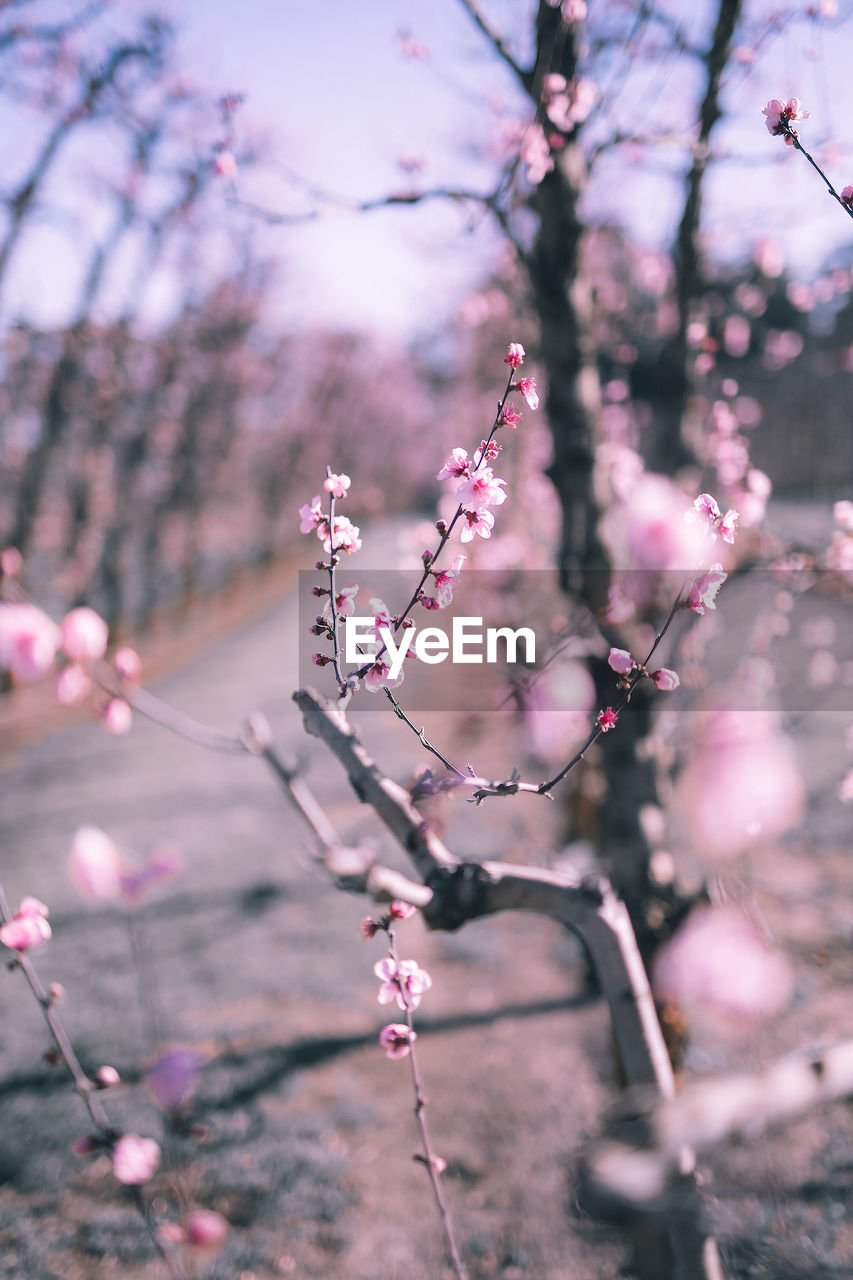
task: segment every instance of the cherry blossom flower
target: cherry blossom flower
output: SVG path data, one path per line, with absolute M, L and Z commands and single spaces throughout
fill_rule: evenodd
M 34 605 L 26 603 L 2 603 L 0 605 L 0 666 L 10 672 L 15 681 L 26 682 L 35 680 L 46 674 L 53 665 L 59 636 L 58 629 L 48 616 Z
M 343 587 L 335 593 L 335 610 L 338 617 L 354 615 L 355 599 L 359 590 L 358 584 Z M 333 619 L 331 599 L 327 599 L 322 614 L 323 620 L 331 626 Z
M 177 1045 L 161 1049 L 153 1060 L 146 1065 L 143 1074 L 145 1085 L 153 1102 L 165 1111 L 177 1111 L 192 1093 L 201 1075 L 202 1063 L 201 1055 L 191 1047 Z
M 224 1243 L 230 1231 L 230 1225 L 224 1216 L 213 1210 L 193 1210 L 183 1220 L 184 1239 L 188 1248 L 199 1253 L 209 1254 L 218 1250 Z
M 374 597 L 369 600 L 369 607 L 373 617 L 374 635 L 377 640 L 381 640 L 381 630 L 384 628 L 394 629 L 394 620 L 387 606 L 381 598 Z
M 680 680 L 678 675 L 674 670 L 663 668 L 649 674 L 658 689 L 665 692 L 670 692 L 675 691 L 679 686 Z
M 156 1171 L 160 1161 L 160 1148 L 154 1140 L 131 1133 L 119 1138 L 112 1150 L 112 1165 L 113 1173 L 117 1180 L 126 1185 L 139 1185 L 149 1180 Z
M 840 194 L 840 198 L 842 203 L 849 208 L 853 208 L 853 184 L 849 184 L 843 188 Z
M 507 403 L 502 410 L 499 416 L 498 423 L 498 427 L 506 426 L 515 429 L 519 421 L 523 420 L 523 413 L 513 405 Z
M 142 672 L 142 663 L 138 653 L 132 648 L 124 645 L 113 654 L 112 661 L 114 668 L 121 679 L 134 684 L 139 682 Z
M 120 1077 L 119 1073 L 113 1066 L 103 1065 L 96 1072 L 94 1078 L 96 1084 L 100 1089 L 104 1089 L 112 1087 L 120 1083 Z
M 723 571 L 721 563 L 714 563 L 707 572 L 696 578 L 691 586 L 687 600 L 687 607 L 701 617 L 708 611 L 716 609 L 716 597 L 722 584 L 726 581 L 728 575 Z
M 484 539 L 490 538 L 494 523 L 494 516 L 488 509 L 476 510 L 463 509 L 461 519 L 461 526 L 460 540 L 464 543 L 472 540 L 475 534 L 479 534 Z
M 470 464 L 467 451 L 461 448 L 454 448 L 445 460 L 443 465 L 436 477 L 437 480 L 452 478 L 460 478 L 469 474 Z
M 121 895 L 124 864 L 117 846 L 102 828 L 84 824 L 75 832 L 69 857 L 69 871 L 72 882 L 79 893 L 86 897 L 97 900 L 118 899 Z
M 334 473 L 330 473 L 323 483 L 323 487 L 326 492 L 337 499 L 342 499 L 346 496 L 351 484 L 351 480 L 349 476 L 343 473 L 339 474 Z
M 416 909 L 412 904 L 397 900 L 393 900 L 389 905 L 388 912 L 388 916 L 390 920 L 400 921 L 411 918 L 415 913 Z
M 836 523 L 840 525 L 845 531 L 853 533 L 853 502 L 849 500 L 842 500 L 835 503 L 833 507 L 833 517 Z
M 309 533 L 317 529 L 319 525 L 327 523 L 321 506 L 322 498 L 319 494 L 313 497 L 310 504 L 303 504 L 298 511 L 301 519 L 300 528 L 300 533 Z
M 434 571 L 435 585 L 435 607 L 440 609 L 449 606 L 452 602 L 454 590 L 459 581 L 463 564 L 467 558 L 463 553 L 455 557 L 448 568 L 440 571 Z
M 402 668 L 396 677 L 390 677 L 390 665 L 382 658 L 378 658 L 364 675 L 364 684 L 366 689 L 371 692 L 377 692 L 385 688 L 394 688 L 403 682 L 405 672 Z
M 737 511 L 733 509 L 729 509 L 720 521 L 719 532 L 721 539 L 731 545 L 735 540 L 737 522 L 739 517 Z
M 51 928 L 47 921 L 49 911 L 46 905 L 33 897 L 26 897 L 22 901 L 18 910 L 0 929 L 0 943 L 12 950 L 23 952 L 48 940 L 51 936 Z
M 92 685 L 91 678 L 84 668 L 76 664 L 68 664 L 57 676 L 54 688 L 55 696 L 60 705 L 67 706 L 77 705 L 85 699 L 91 691 Z
M 530 409 L 535 411 L 539 406 L 540 401 L 539 396 L 536 390 L 535 379 L 529 378 L 520 378 L 513 385 L 513 389 L 518 390 L 527 403 Z
M 534 122 L 527 128 L 521 141 L 520 156 L 522 163 L 526 166 L 525 175 L 528 182 L 535 186 L 542 182 L 545 176 L 554 169 L 554 159 L 549 142 L 542 127 L 538 122 Z
M 484 461 L 488 463 L 497 459 L 502 450 L 503 446 L 494 440 L 487 442 L 484 439 L 475 453 L 473 461 L 477 467 Z
M 417 1033 L 410 1029 L 404 1024 L 397 1023 L 386 1025 L 379 1034 L 379 1043 L 385 1049 L 386 1055 L 389 1059 L 401 1059 L 410 1053 L 412 1043 L 417 1037 Z
M 217 176 L 227 179 L 232 177 L 236 174 L 238 166 L 236 158 L 230 150 L 221 150 L 214 156 L 213 167 L 214 171 Z
M 385 928 L 382 920 L 377 920 L 369 916 L 363 919 L 360 926 L 361 936 L 363 940 L 370 940 Z
M 618 714 L 612 707 L 608 706 L 605 710 L 600 711 L 596 719 L 596 723 L 603 733 L 612 730 L 616 725 L 618 721 Z
M 759 843 L 771 842 L 799 823 L 805 810 L 805 786 L 792 741 L 779 730 L 777 718 L 756 709 L 736 710 L 721 707 L 710 713 L 700 726 L 696 744 L 678 776 L 673 795 L 673 824 L 680 840 L 708 863 L 734 859 Z
M 132 726 L 132 710 L 130 705 L 124 698 L 110 698 L 95 707 L 97 715 L 106 729 L 113 734 L 122 735 L 128 732 Z
M 21 553 L 16 547 L 7 547 L 0 550 L 0 576 L 4 576 L 17 579 L 22 575 L 24 561 Z
M 707 492 L 698 496 L 683 517 L 688 524 L 697 524 L 704 527 L 706 533 L 715 538 L 719 536 L 729 544 L 734 544 L 738 514 L 737 510 L 729 509 L 723 517 L 715 499 Z
M 809 111 L 802 110 L 799 98 L 793 97 L 786 102 L 778 98 L 771 99 L 762 110 L 766 118 L 766 126 L 769 132 L 775 136 L 784 135 L 786 144 L 791 147 L 797 134 L 791 125 L 795 121 L 807 119 L 811 115 Z
M 374 972 L 383 982 L 377 999 L 381 1005 L 388 1004 L 395 999 L 400 1009 L 416 1010 L 419 1005 L 422 995 L 432 986 L 430 975 L 412 960 L 395 961 L 388 956 L 374 966 Z
M 741 912 L 729 907 L 699 907 L 693 911 L 671 939 L 658 950 L 653 967 L 653 986 L 659 996 L 682 1005 L 704 1005 L 730 1015 L 751 1018 L 772 1015 L 784 1007 L 793 990 L 793 979 L 789 964 L 783 955 L 770 949 L 753 924 Z
M 60 629 L 60 646 L 71 662 L 86 663 L 94 662 L 102 658 L 106 650 L 108 639 L 108 628 L 106 622 L 92 609 L 85 605 L 72 610 L 65 618 Z
M 616 672 L 621 675 L 627 676 L 634 668 L 636 664 L 632 656 L 629 652 L 619 648 L 611 647 L 608 658 L 608 665 Z
M 522 365 L 525 355 L 524 347 L 519 343 L 510 343 L 507 348 L 507 352 L 504 358 L 504 363 L 514 369 Z
M 335 516 L 333 523 L 332 537 L 328 532 L 328 521 L 324 522 L 326 527 L 323 545 L 327 554 L 331 554 L 333 542 L 336 553 L 341 551 L 347 554 L 353 554 L 361 549 L 360 529 L 344 516 Z M 318 536 L 322 532 L 318 528 Z
M 481 510 L 486 507 L 502 505 L 507 497 L 503 487 L 507 482 L 494 476 L 491 467 L 484 467 L 461 482 L 457 488 L 456 495 L 460 503 L 468 510 Z

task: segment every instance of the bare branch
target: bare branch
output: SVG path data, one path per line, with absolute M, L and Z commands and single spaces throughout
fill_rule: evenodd
M 526 92 L 530 93 L 533 81 L 533 75 L 521 67 L 510 52 L 505 41 L 489 24 L 474 0 L 459 0 L 463 7 L 498 55 L 510 69 Z
M 599 1188 L 632 1204 L 648 1206 L 667 1201 L 673 1172 L 684 1144 L 702 1151 L 730 1139 L 752 1140 L 772 1124 L 789 1119 L 827 1101 L 853 1096 L 853 1041 L 846 1040 L 817 1054 L 790 1056 L 753 1075 L 728 1076 L 687 1086 L 680 1094 L 655 1106 L 646 1117 L 651 1136 L 645 1147 L 616 1141 L 599 1145 L 592 1154 L 588 1169 Z

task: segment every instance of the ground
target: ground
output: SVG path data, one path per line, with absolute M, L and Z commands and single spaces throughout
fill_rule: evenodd
M 224 1251 L 198 1268 L 213 1280 L 266 1280 L 281 1276 L 406 1280 L 449 1276 L 425 1172 L 411 1157 L 417 1149 L 407 1063 L 387 1061 L 375 1039 L 388 1014 L 377 1003 L 373 964 L 384 953 L 381 939 L 362 941 L 358 927 L 370 904 L 335 890 L 312 858 L 312 843 L 272 778 L 257 760 L 207 753 L 141 720 L 127 738 L 114 739 L 83 716 L 58 726 L 49 716 L 27 740 L 31 715 L 7 719 L 0 819 L 5 889 L 13 902 L 30 893 L 50 903 L 54 937 L 34 958 L 44 978 L 64 985 L 63 1015 L 86 1068 L 117 1066 L 124 1083 L 104 1098 L 119 1125 L 162 1138 L 166 1158 L 153 1187 L 155 1212 L 169 1218 L 180 1204 L 218 1208 L 234 1226 Z M 630 1254 L 622 1235 L 585 1215 L 576 1198 L 577 1160 L 618 1096 L 619 1080 L 606 1009 L 588 987 L 578 944 L 551 923 L 519 915 L 473 923 L 455 935 L 428 934 L 417 918 L 400 926 L 400 950 L 430 970 L 434 983 L 418 1014 L 419 1042 L 434 1148 L 449 1164 L 443 1180 L 472 1280 L 603 1280 L 623 1274 Z M 153 1280 L 162 1273 L 127 1194 L 110 1178 L 104 1158 L 79 1159 L 69 1150 L 87 1121 L 62 1069 L 42 1062 L 48 1035 L 20 974 L 8 972 L 0 983 L 0 1278 Z M 833 709 L 832 689 L 799 717 L 804 757 L 816 800 L 801 828 L 731 872 L 733 891 L 759 904 L 768 929 L 795 965 L 794 998 L 769 1027 L 694 1027 L 683 1078 L 762 1066 L 778 1055 L 853 1034 L 850 999 L 853 893 L 843 811 L 831 792 L 850 712 Z M 703 1186 L 728 1276 L 821 1280 L 853 1274 L 853 1235 L 849 1211 L 853 1158 L 853 1118 L 843 1102 L 701 1160 Z M 195 624 L 191 659 L 155 681 L 157 694 L 202 720 L 233 730 L 253 707 L 265 710 L 286 753 L 300 756 L 329 816 L 348 841 L 374 840 L 383 860 L 407 867 L 370 812 L 358 804 L 323 745 L 305 741 L 291 700 L 298 623 L 290 591 L 254 603 L 255 617 L 203 647 Z M 83 822 L 103 827 L 124 847 L 144 855 L 165 841 L 180 848 L 185 869 L 132 926 L 120 909 L 81 901 L 65 870 L 72 833 Z M 552 857 L 563 812 L 532 797 L 477 808 L 451 800 L 445 838 L 460 855 L 537 863 Z M 194 1046 L 205 1064 L 179 1133 L 168 1133 L 140 1083 L 140 1066 L 151 1052 L 154 1021 L 167 1042 Z M 405 781 L 420 760 L 416 740 L 404 727 L 372 711 L 359 718 L 360 729 L 385 770 Z M 444 713 L 435 727 L 451 744 L 462 729 Z M 501 745 L 491 742 L 477 760 L 486 772 Z

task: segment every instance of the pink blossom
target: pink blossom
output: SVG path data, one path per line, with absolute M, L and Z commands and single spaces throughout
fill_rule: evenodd
M 381 631 L 383 628 L 394 629 L 394 620 L 387 606 L 381 598 L 374 597 L 369 600 L 369 607 L 373 616 L 374 634 L 377 640 L 381 640 Z
M 184 1237 L 187 1247 L 198 1252 L 211 1253 L 221 1248 L 230 1231 L 229 1223 L 224 1216 L 213 1210 L 194 1210 L 183 1219 Z
M 342 587 L 335 595 L 335 609 L 338 616 L 350 616 L 354 614 L 355 599 L 359 590 L 358 584 Z M 331 626 L 333 620 L 331 599 L 327 599 L 322 615 L 323 620 Z
M 520 153 L 521 162 L 527 167 L 525 175 L 528 182 L 535 186 L 541 183 L 545 176 L 554 169 L 554 161 L 549 142 L 542 127 L 538 122 L 534 122 L 526 129 L 521 142 Z
M 378 658 L 364 675 L 364 684 L 366 689 L 371 692 L 377 692 L 385 688 L 394 688 L 403 682 L 405 672 L 402 668 L 396 677 L 390 678 L 390 665 L 382 658 Z
M 792 97 L 786 103 L 778 98 L 771 99 L 762 110 L 766 118 L 766 127 L 773 136 L 784 135 L 786 145 L 793 145 L 793 138 L 797 136 L 796 131 L 792 127 L 792 122 L 809 118 L 810 112 L 802 109 L 798 98 Z
M 466 509 L 479 510 L 489 506 L 502 505 L 507 498 L 503 487 L 507 482 L 494 476 L 491 467 L 484 467 L 461 482 L 457 488 L 456 495 L 459 501 Z
M 7 547 L 0 550 L 0 576 L 4 576 L 16 579 L 20 577 L 23 570 L 23 557 L 20 551 L 14 547 Z
M 507 352 L 504 358 L 504 363 L 514 369 L 522 365 L 525 355 L 524 347 L 519 343 L 510 343 L 507 348 Z
M 91 690 L 92 684 L 91 678 L 84 668 L 76 664 L 70 664 L 63 668 L 57 677 L 54 689 L 56 698 L 60 705 L 67 706 L 77 705 L 85 699 Z
M 489 462 L 493 461 L 498 457 L 502 450 L 503 446 L 494 440 L 488 442 L 482 440 L 479 447 L 474 456 L 474 462 L 477 467 L 482 461 Z
M 351 483 L 350 477 L 343 473 L 338 474 L 334 473 L 330 473 L 324 481 L 323 486 L 325 491 L 337 499 L 343 499 L 346 495 L 350 487 Z
M 388 913 L 389 919 L 399 921 L 411 918 L 415 914 L 416 908 L 411 904 L 398 900 L 394 900 L 389 904 Z
M 104 727 L 110 732 L 117 735 L 122 735 L 130 731 L 132 724 L 132 710 L 130 705 L 124 698 L 111 698 L 96 707 L 96 712 Z
M 673 819 L 683 843 L 708 862 L 734 859 L 758 844 L 772 841 L 799 823 L 805 810 L 805 786 L 792 741 L 779 731 L 774 718 L 753 709 L 742 711 L 719 709 L 710 714 L 700 727 L 698 740 L 677 779 L 673 799 Z
M 214 171 L 217 176 L 227 179 L 233 177 L 237 171 L 237 160 L 231 151 L 227 150 L 221 150 L 214 156 L 213 167 Z
M 117 1180 L 126 1185 L 139 1185 L 149 1180 L 153 1175 L 158 1167 L 160 1159 L 160 1148 L 153 1139 L 144 1138 L 132 1133 L 119 1138 L 113 1147 L 112 1158 L 113 1173 Z
M 587 13 L 587 5 L 586 0 L 563 0 L 561 8 L 561 14 L 563 21 L 567 24 L 583 21 L 586 17 Z
M 847 206 L 853 208 L 853 184 L 849 184 L 843 188 L 840 194 L 841 202 Z
M 404 1024 L 387 1024 L 379 1033 L 379 1043 L 384 1048 L 389 1059 L 399 1059 L 408 1055 L 410 1051 L 412 1042 L 417 1038 L 417 1033 L 410 1029 Z
M 334 542 L 334 552 L 343 552 L 347 554 L 353 554 L 361 548 L 360 530 L 345 516 L 335 516 L 333 524 L 333 537 L 329 535 L 327 521 L 325 536 L 323 542 L 324 549 L 329 555 L 332 551 L 332 543 Z M 318 537 L 322 533 L 318 528 Z
M 719 532 L 722 540 L 729 544 L 733 544 L 735 540 L 737 522 L 739 517 L 737 511 L 730 508 L 722 518 L 720 523 Z
M 408 960 L 396 962 L 388 956 L 374 965 L 374 972 L 382 981 L 378 999 L 380 1004 L 387 1004 L 394 1000 L 402 1010 L 414 1010 L 419 1006 L 422 995 L 432 986 L 430 975 L 420 968 L 414 960 Z
M 535 379 L 529 378 L 520 378 L 513 385 L 513 389 L 518 390 L 525 400 L 532 411 L 538 409 L 540 401 L 539 396 L 536 390 Z
M 716 608 L 716 597 L 722 584 L 726 581 L 728 575 L 723 571 L 721 563 L 714 563 L 709 570 L 695 579 L 689 591 L 687 606 L 690 610 L 702 616 L 708 611 Z
M 108 639 L 108 628 L 106 622 L 93 610 L 85 605 L 72 610 L 65 618 L 60 628 L 60 646 L 68 658 L 73 662 L 86 663 L 94 662 L 102 658 L 106 650 Z
M 698 1004 L 712 1007 L 730 1015 L 752 1018 L 775 1014 L 785 1005 L 794 987 L 789 964 L 783 955 L 770 949 L 755 927 L 742 913 L 731 907 L 699 907 L 691 913 L 672 938 L 658 950 L 653 967 L 653 986 L 659 997 L 685 1005 Z
M 611 647 L 608 658 L 608 665 L 618 674 L 627 676 L 633 670 L 636 665 L 632 656 L 629 652 L 619 648 Z
M 517 423 L 523 419 L 523 414 L 514 405 L 507 403 L 502 410 L 499 417 L 498 422 L 498 427 L 505 426 L 514 429 L 517 427 Z
M 161 1049 L 153 1060 L 146 1065 L 143 1073 L 145 1085 L 154 1103 L 165 1111 L 177 1111 L 192 1093 L 200 1077 L 202 1066 L 202 1056 L 194 1049 L 184 1046 L 172 1046 Z
M 46 918 L 49 913 L 47 905 L 32 897 L 26 897 L 22 901 L 17 912 L 0 927 L 0 943 L 12 950 L 23 952 L 48 940 L 52 932 Z
M 841 526 L 845 531 L 853 533 L 853 501 L 847 500 L 842 500 L 835 503 L 833 507 L 833 517 L 835 522 Z
M 494 523 L 494 516 L 488 509 L 476 510 L 463 510 L 461 516 L 461 529 L 460 540 L 464 543 L 472 540 L 475 534 L 479 534 L 484 539 L 490 538 Z
M 678 675 L 674 670 L 663 668 L 649 674 L 659 690 L 667 692 L 675 691 L 679 686 L 680 680 Z
M 739 512 L 733 509 L 727 510 L 725 516 L 721 515 L 720 509 L 715 499 L 707 492 L 698 496 L 685 514 L 684 519 L 689 524 L 697 524 L 715 539 L 719 536 L 730 545 L 734 542 Z M 739 474 L 743 474 L 743 470 L 739 469 Z
M 85 897 L 96 899 L 116 899 L 121 895 L 124 864 L 117 846 L 103 830 L 97 827 L 85 825 L 76 830 L 69 857 L 69 873 L 75 888 Z
M 301 519 L 300 528 L 300 533 L 310 533 L 320 525 L 327 523 L 321 506 L 322 499 L 320 494 L 314 496 L 310 504 L 305 504 L 298 510 Z
M 142 672 L 142 663 L 139 654 L 132 648 L 128 646 L 123 646 L 114 653 L 112 660 L 114 668 L 121 679 L 134 684 L 139 682 Z
M 58 641 L 58 630 L 49 617 L 34 605 L 2 602 L 0 606 L 0 666 L 9 671 L 15 680 L 25 682 L 37 679 L 47 673 L 53 665 Z
M 137 866 L 127 867 L 123 870 L 121 888 L 123 897 L 131 905 L 135 905 L 142 901 L 153 889 L 179 875 L 183 867 L 183 862 L 178 849 L 166 846 L 153 851 L 144 862 Z
M 467 451 L 461 448 L 454 448 L 445 460 L 441 469 L 435 479 L 459 478 L 468 475 L 470 466 Z
M 615 727 L 618 721 L 618 714 L 612 707 L 608 706 L 605 710 L 600 711 L 596 719 L 596 724 L 603 733 L 610 731 Z
M 455 557 L 447 569 L 434 572 L 435 584 L 435 607 L 442 608 L 449 606 L 453 598 L 453 593 L 459 581 L 463 565 L 467 557 L 461 553 Z
M 692 508 L 685 515 L 685 520 L 689 523 L 702 520 L 709 525 L 717 525 L 721 518 L 720 508 L 713 496 L 707 493 L 702 493 L 693 501 Z
M 104 1089 L 115 1086 L 120 1083 L 120 1077 L 119 1073 L 114 1067 L 106 1065 L 102 1065 L 95 1073 L 94 1079 L 99 1088 Z

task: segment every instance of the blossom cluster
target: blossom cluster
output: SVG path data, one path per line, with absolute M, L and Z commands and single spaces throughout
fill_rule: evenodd
M 810 112 L 802 109 L 800 99 L 793 97 L 784 102 L 778 98 L 771 98 L 762 110 L 768 131 L 775 136 L 784 136 L 786 145 L 793 146 L 794 142 L 798 135 L 796 130 L 792 128 L 793 122 L 809 118 Z
M 354 584 L 339 589 L 334 579 L 340 551 L 350 555 L 361 548 L 360 530 L 346 518 L 334 515 L 333 500 L 347 495 L 351 482 L 349 477 L 329 470 L 323 488 L 331 500 L 326 512 L 320 493 L 299 509 L 301 533 L 316 533 L 330 559 L 328 563 L 318 560 L 316 568 L 329 572 L 329 587 L 314 586 L 313 595 L 326 598 L 322 612 L 315 617 L 310 634 L 333 642 L 334 656 L 316 651 L 311 660 L 321 668 L 333 663 L 341 690 L 357 688 L 359 676 L 363 675 L 365 688 L 371 692 L 395 686 L 403 680 L 402 666 L 392 677 L 390 664 L 384 657 L 383 628 L 396 631 L 403 626 L 415 626 L 407 612 L 416 603 L 428 610 L 439 610 L 450 606 L 467 556 L 458 553 L 446 568 L 438 568 L 436 562 L 453 529 L 457 527 L 463 544 L 472 541 L 476 535 L 488 540 L 495 524 L 494 508 L 503 505 L 507 497 L 506 481 L 496 475 L 491 464 L 499 457 L 502 447 L 493 437 L 500 427 L 516 428 L 523 415 L 508 396 L 515 392 L 535 411 L 540 402 L 534 378 L 516 375 L 526 356 L 522 343 L 510 342 L 503 360 L 511 372 L 490 436 L 482 441 L 471 457 L 462 446 L 452 449 L 435 478 L 455 482 L 456 512 L 450 521 L 438 520 L 436 527 L 441 539 L 437 550 L 422 552 L 423 575 L 410 604 L 400 616 L 394 617 L 383 601 L 375 598 L 368 603 L 374 618 L 374 635 L 380 645 L 373 662 L 355 676 L 345 678 L 338 663 L 337 626 L 339 619 L 353 615 L 359 588 Z
M 71 706 L 84 702 L 94 691 L 92 668 L 105 657 L 109 639 L 108 625 L 91 607 L 82 606 L 71 609 L 59 626 L 38 606 L 28 601 L 5 601 L 0 601 L 0 668 L 6 669 L 16 683 L 25 684 L 39 680 L 51 672 L 59 656 L 63 663 L 55 681 L 55 695 L 60 705 Z M 120 734 L 131 728 L 131 706 L 126 698 L 100 691 L 93 696 L 92 708 L 109 731 Z M 128 686 L 138 683 L 141 673 L 141 660 L 135 650 L 123 645 L 112 655 L 111 664 L 119 682 Z M 20 556 L 12 549 L 6 549 L 0 558 L 5 577 L 17 576 L 20 569 Z
M 625 687 L 630 689 L 632 676 L 636 679 L 647 677 L 651 679 L 659 690 L 666 692 L 672 692 L 679 687 L 680 681 L 676 672 L 668 668 L 662 668 L 649 672 L 643 665 L 639 664 L 627 650 L 611 647 L 608 658 L 608 665 L 620 676 Z

